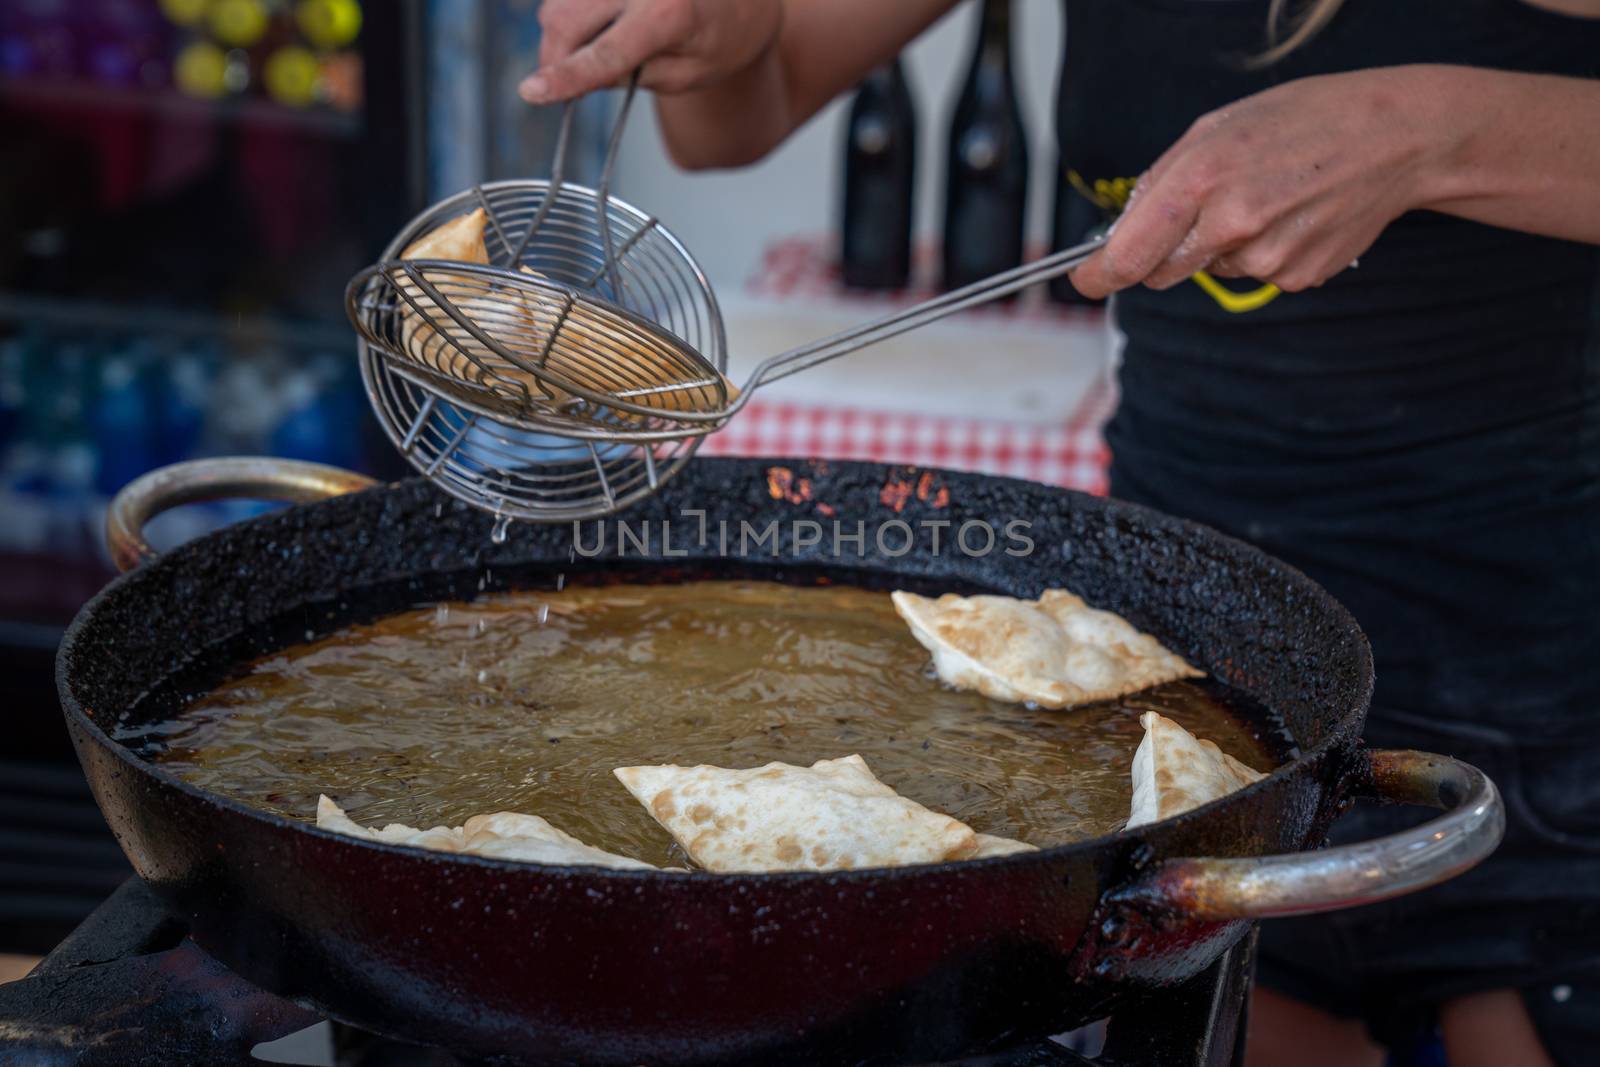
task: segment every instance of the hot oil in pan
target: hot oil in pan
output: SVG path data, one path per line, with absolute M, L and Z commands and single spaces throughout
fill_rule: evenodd
M 1218 698 L 1216 686 L 1180 682 L 1117 701 L 1061 712 L 1016 707 L 943 687 L 884 592 L 725 581 L 581 588 L 494 596 L 402 613 L 258 660 L 241 675 L 192 702 L 174 720 L 127 732 L 122 738 L 188 781 L 277 813 L 311 819 L 319 791 L 329 793 L 361 824 L 457 825 L 472 814 L 506 809 L 537 814 L 591 844 L 659 864 L 675 863 L 668 838 L 610 773 L 617 766 L 664 763 L 749 767 L 776 760 L 800 765 L 859 752 L 882 780 L 907 796 L 983 831 L 1048 846 L 1116 830 L 1128 816 L 1130 766 L 1144 710 L 1156 709 L 1260 770 L 1274 766 L 1281 754 Z

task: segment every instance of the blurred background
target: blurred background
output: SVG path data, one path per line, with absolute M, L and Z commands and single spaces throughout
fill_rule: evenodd
M 0 6 L 0 678 L 5 722 L 0 764 L 0 952 L 45 952 L 128 874 L 86 791 L 56 710 L 52 660 L 64 626 L 112 573 L 100 535 L 108 498 L 139 473 L 186 458 L 265 453 L 332 463 L 389 479 L 407 473 L 369 414 L 342 305 L 344 285 L 425 204 L 485 179 L 546 175 L 558 112 L 523 106 L 513 87 L 537 63 L 537 0 L 5 0 Z M 940 283 L 940 247 L 958 142 L 983 155 L 986 121 L 1032 143 L 1009 172 L 973 170 L 973 192 L 1010 204 L 1030 254 L 1080 235 L 1092 219 L 1067 220 L 1051 120 L 1062 19 L 1053 0 L 961 4 L 877 83 L 839 101 L 765 162 L 739 172 L 687 176 L 666 162 L 650 106 L 637 107 L 623 146 L 616 193 L 660 216 L 701 259 L 725 307 L 736 379 L 759 358 L 928 293 Z M 1007 307 L 983 310 L 786 384 L 706 444 L 707 452 L 793 452 L 966 467 L 1100 489 L 1110 336 L 1099 310 L 1040 290 Z M 572 178 L 595 182 L 616 100 L 599 96 L 580 105 Z M 170 545 L 266 506 L 234 502 L 192 506 L 159 519 L 151 540 Z M 890 233 L 890 276 L 841 270 L 840 248 L 875 248 Z M 953 115 L 998 71 L 1010 87 L 964 129 Z

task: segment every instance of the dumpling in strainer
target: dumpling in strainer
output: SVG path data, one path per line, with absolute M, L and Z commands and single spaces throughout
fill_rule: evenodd
M 480 340 L 404 274 L 394 273 L 393 282 L 409 300 L 400 299 L 402 354 L 438 373 L 498 394 L 515 402 L 525 399 L 560 404 L 568 394 L 542 381 Z M 539 361 L 542 339 L 559 314 L 559 301 L 474 274 L 435 269 L 425 273 L 426 280 L 480 332 L 517 358 L 531 364 Z M 445 260 L 484 266 L 490 262 L 484 238 L 487 216 L 482 208 L 442 224 L 405 248 L 401 260 Z M 522 268 L 529 276 L 538 277 L 537 272 Z
M 393 283 L 416 303 L 402 303 L 402 346 L 407 357 L 446 376 L 490 390 L 514 402 L 525 399 L 560 407 L 575 398 L 568 389 L 527 372 L 526 366 L 537 366 L 565 384 L 665 412 L 714 412 L 738 399 L 739 389 L 714 370 L 685 368 L 675 356 L 681 346 L 607 309 L 581 300 L 571 303 L 555 290 L 523 289 L 485 276 L 436 270 L 426 279 L 476 328 L 515 358 L 509 361 L 450 316 L 419 285 L 397 273 Z M 488 265 L 490 261 L 484 237 L 488 217 L 481 208 L 441 224 L 405 248 L 401 260 L 429 259 Z M 549 281 L 537 271 L 522 265 L 517 269 L 531 278 Z M 637 422 L 642 416 L 619 413 L 615 416 L 625 422 Z M 721 386 L 726 400 L 717 400 L 716 383 Z

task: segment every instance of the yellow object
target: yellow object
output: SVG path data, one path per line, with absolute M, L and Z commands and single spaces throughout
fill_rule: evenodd
M 1214 299 L 1218 305 L 1228 312 L 1237 314 L 1256 310 L 1264 306 L 1281 294 L 1281 290 L 1273 284 L 1267 284 L 1246 292 L 1237 292 L 1226 287 L 1202 269 L 1191 276 L 1193 281 L 1204 291 Z
M 267 58 L 264 69 L 264 83 L 270 96 L 279 102 L 293 107 L 306 107 L 316 102 L 320 73 L 320 65 L 316 57 L 307 49 L 297 46 L 288 46 L 275 51 Z
M 182 26 L 191 26 L 197 24 L 205 17 L 211 0 L 160 0 L 160 8 L 169 21 Z
M 1204 270 L 1192 274 L 1191 279 L 1225 311 L 1236 314 L 1254 311 L 1269 303 L 1282 293 L 1276 285 L 1266 284 L 1250 291 L 1240 292 L 1229 289 Z M 1074 189 L 1104 211 L 1118 216 L 1125 209 L 1137 184 L 1137 178 L 1095 179 L 1091 184 L 1076 171 L 1068 169 L 1067 179 Z
M 226 93 L 226 56 L 222 50 L 208 41 L 195 41 L 180 51 L 174 63 L 174 80 L 180 90 L 188 95 L 206 98 L 218 98 Z
M 297 24 L 307 40 L 319 49 L 332 50 L 348 45 L 358 34 L 362 24 L 362 10 L 357 0 L 301 0 L 295 11 Z
M 215 37 L 224 43 L 238 47 L 246 47 L 259 41 L 268 26 L 268 17 L 261 0 L 214 0 L 209 17 L 209 26 Z
M 1095 179 L 1092 184 L 1087 181 L 1075 170 L 1069 169 L 1067 173 L 1068 181 L 1077 192 L 1104 211 L 1119 214 L 1126 205 L 1137 182 L 1137 178 Z

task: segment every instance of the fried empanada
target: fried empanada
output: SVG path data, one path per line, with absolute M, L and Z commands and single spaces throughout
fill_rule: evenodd
M 987 858 L 1039 850 L 1036 846 L 1017 840 L 986 834 L 977 834 L 978 846 L 968 858 L 973 859 Z
M 500 812 L 470 817 L 462 827 L 435 827 L 424 831 L 397 823 L 373 830 L 355 823 L 336 803 L 324 794 L 318 799 L 317 827 L 373 841 L 542 864 L 595 866 L 622 869 L 654 869 L 650 864 L 594 848 L 551 825 L 541 817 L 511 812 Z
M 892 593 L 893 604 L 916 638 L 931 653 L 940 679 L 953 687 L 977 691 L 996 700 L 1033 703 L 1046 708 L 1059 709 L 1125 695 L 1166 682 L 1205 675 L 1116 614 L 1091 608 L 1081 598 L 1062 590 L 1046 590 L 1036 602 L 991 595 L 967 597 L 949 594 L 933 599 L 902 591 Z
M 1228 795 L 1266 776 L 1227 754 L 1211 741 L 1197 738 L 1174 721 L 1155 712 L 1145 712 L 1139 719 L 1146 732 L 1134 755 L 1132 770 L 1133 788 L 1131 812 L 1126 829 L 1168 818 Z
M 701 867 L 713 871 L 829 870 L 928 863 L 972 857 L 980 848 L 979 836 L 965 824 L 901 796 L 875 777 L 858 754 L 838 759 L 818 761 L 808 768 L 775 762 L 756 768 L 734 770 L 715 767 L 646 766 L 619 768 L 614 774 Z
M 568 394 L 544 382 L 479 339 L 414 282 L 399 274 L 393 282 L 409 300 L 401 299 L 401 346 L 406 357 L 443 375 L 483 388 L 515 401 L 524 397 L 559 405 Z M 559 312 L 559 300 L 477 275 L 435 269 L 427 272 L 427 281 L 483 335 L 529 364 L 539 359 L 544 340 Z M 482 208 L 444 223 L 408 246 L 401 254 L 402 260 L 427 259 L 489 265 L 489 257 L 484 237 L 487 218 Z M 523 272 L 538 278 L 538 273 L 523 266 Z

